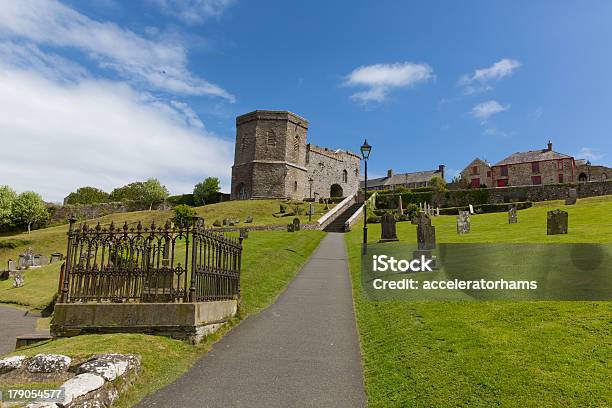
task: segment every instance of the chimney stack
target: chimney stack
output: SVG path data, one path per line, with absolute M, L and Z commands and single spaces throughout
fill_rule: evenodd
M 391 178 L 393 175 L 393 170 L 391 169 L 390 168 L 387 172 L 387 178 Z
M 441 177 L 444 181 L 445 177 L 444 176 L 445 165 L 441 164 L 440 166 L 439 164 L 438 172 L 439 172 Z
M 551 141 L 549 140 L 547 145 L 547 149 L 548 151 L 552 151 L 552 146 L 553 146 Z

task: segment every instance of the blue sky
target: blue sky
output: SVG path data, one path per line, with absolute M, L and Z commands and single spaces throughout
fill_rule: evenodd
M 612 162 L 612 83 L 608 78 L 612 69 L 610 48 L 612 3 L 605 1 L 580 2 L 560 1 L 430 1 L 424 2 L 374 1 L 332 2 L 197 0 L 149 0 L 126 2 L 107 0 L 50 2 L 8 0 L 0 11 L 0 137 L 7 148 L 0 151 L 0 183 L 41 192 L 46 199 L 57 201 L 80 185 L 95 185 L 106 189 L 151 176 L 160 178 L 174 193 L 188 192 L 193 184 L 207 175 L 219 176 L 228 190 L 237 115 L 256 109 L 288 109 L 310 120 L 309 140 L 317 145 L 356 150 L 365 137 L 374 146 L 369 168 L 373 176 L 384 174 L 388 167 L 398 171 L 419 171 L 445 164 L 451 174 L 460 170 L 476 156 L 495 162 L 514 152 L 542 148 L 550 138 L 557 151 L 611 166 Z

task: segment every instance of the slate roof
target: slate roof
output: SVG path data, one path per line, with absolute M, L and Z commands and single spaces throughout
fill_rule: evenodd
M 393 174 L 391 177 L 385 177 L 373 179 L 368 179 L 368 187 L 376 187 L 397 185 L 414 183 L 425 182 L 429 182 L 432 177 L 441 175 L 440 174 L 439 170 L 431 170 L 427 171 L 408 173 Z M 359 184 L 363 188 L 365 184 L 363 180 Z
M 536 150 L 524 152 L 517 152 L 496 163 L 494 166 L 510 165 L 514 164 L 544 161 L 562 159 L 572 159 L 572 156 L 567 155 L 550 150 L 546 149 L 542 149 L 540 150 Z

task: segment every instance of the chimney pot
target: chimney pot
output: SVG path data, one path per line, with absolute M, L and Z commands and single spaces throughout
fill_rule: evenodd
M 391 178 L 393 175 L 393 170 L 391 169 L 390 168 L 387 172 L 387 178 Z
M 445 165 L 441 164 L 440 166 L 439 164 L 438 172 L 439 172 L 442 179 L 445 179 L 444 175 Z
M 549 140 L 547 145 L 547 149 L 548 151 L 552 151 L 552 147 L 553 145 L 551 141 Z

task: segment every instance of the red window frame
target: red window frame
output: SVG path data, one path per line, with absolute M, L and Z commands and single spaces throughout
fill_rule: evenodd
M 564 177 L 563 173 L 559 173 L 558 176 L 558 181 L 559 183 L 563 183 L 564 181 Z
M 558 163 L 558 170 L 563 170 L 563 160 L 559 160 Z
M 500 167 L 500 175 L 503 177 L 508 177 L 508 166 L 506 165 Z
M 532 173 L 540 173 L 540 169 L 539 162 L 532 162 Z
M 542 181 L 541 176 L 537 175 L 539 176 L 533 176 L 531 177 L 533 186 L 534 185 L 541 185 L 542 183 Z

